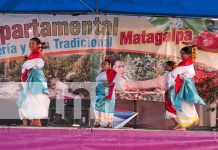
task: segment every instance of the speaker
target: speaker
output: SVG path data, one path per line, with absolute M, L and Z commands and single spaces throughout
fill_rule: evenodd
M 63 119 L 61 114 L 58 114 L 56 113 L 53 121 L 50 121 L 47 125 L 47 126 L 56 127 L 70 127 L 71 126 L 67 119 Z
M 75 108 L 76 106 L 74 105 L 76 100 L 72 99 L 71 100 L 67 100 L 67 103 L 66 101 L 64 109 L 65 115 L 65 119 L 67 119 L 69 123 L 69 124 L 73 125 L 74 124 L 79 124 L 81 128 L 82 127 L 90 127 L 90 100 L 81 100 L 81 109 Z M 79 119 L 77 115 L 77 118 L 74 118 L 75 116 L 75 114 L 79 114 Z M 79 112 L 80 111 L 82 112 Z
M 63 126 L 69 127 L 73 125 L 73 124 L 77 124 L 81 126 L 79 127 L 90 127 L 90 100 L 84 99 L 86 100 L 81 100 L 81 107 L 80 109 L 76 108 L 78 106 L 74 104 L 78 103 L 77 102 L 77 99 L 69 99 L 65 101 L 64 106 L 64 116 L 61 115 L 63 114 L 58 114 L 56 110 L 56 99 L 51 99 L 49 109 L 49 113 L 48 126 L 56 126 L 65 127 Z M 73 117 L 77 114 L 79 114 L 79 117 L 75 118 Z

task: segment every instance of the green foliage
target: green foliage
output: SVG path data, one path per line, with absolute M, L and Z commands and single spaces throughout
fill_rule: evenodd
M 43 69 L 45 74 L 49 81 L 52 78 L 57 77 L 62 81 L 67 81 L 66 79 L 66 75 L 73 72 L 73 74 L 71 77 L 71 81 L 79 82 L 88 81 L 95 81 L 95 79 L 99 71 L 99 66 L 100 60 L 99 53 L 90 53 L 92 54 L 76 55 L 50 56 L 43 58 L 45 63 L 45 65 Z M 21 77 L 21 68 L 23 61 L 12 61 L 6 64 L 4 63 L 0 63 L 1 72 L 2 80 L 5 73 L 6 77 L 7 76 L 9 81 L 14 81 L 19 82 Z
M 215 101 L 216 103 L 216 101 L 218 97 L 218 85 L 213 82 L 216 80 L 216 77 L 212 77 L 214 78 L 208 78 L 206 79 L 202 82 L 196 84 L 196 87 L 200 96 L 207 101 L 208 104 L 213 104 Z M 210 108 L 209 111 L 213 111 L 217 108 Z
M 17 82 L 21 81 L 21 66 L 23 62 L 24 61 L 11 61 L 13 62 L 6 63 L 5 66 L 7 71 L 6 74 L 7 78 L 9 81 L 13 81 Z
M 210 20 L 200 19 L 193 19 L 181 18 L 159 17 L 153 17 L 149 20 L 152 25 L 157 26 L 163 26 L 165 27 L 164 31 L 167 31 L 171 29 L 171 28 L 186 29 L 191 29 L 193 31 L 194 35 L 199 35 L 200 32 L 204 30 L 208 30 L 210 28 L 215 26 L 215 23 Z
M 150 22 L 154 25 L 162 25 L 168 22 L 169 21 L 171 20 L 167 17 L 152 17 L 154 18 L 150 19 Z
M 125 59 L 126 59 L 127 63 L 127 68 L 126 75 L 129 79 L 136 80 L 143 80 L 155 78 L 164 73 L 164 65 L 167 59 L 166 57 L 158 56 L 159 55 L 145 54 L 128 54 Z

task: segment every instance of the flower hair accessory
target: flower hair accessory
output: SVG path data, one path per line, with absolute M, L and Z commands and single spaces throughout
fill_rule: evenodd
M 194 61 L 197 57 L 197 52 L 196 54 L 197 48 L 196 46 L 192 46 L 191 51 L 192 49 L 192 58 Z
M 111 56 L 105 56 L 105 61 L 113 62 L 112 61 L 113 57 Z
M 177 63 L 175 62 L 173 62 L 173 64 L 172 68 L 175 69 L 177 67 Z

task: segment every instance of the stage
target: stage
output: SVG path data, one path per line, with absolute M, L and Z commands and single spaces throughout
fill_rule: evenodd
M 8 149 L 13 150 L 23 150 L 27 149 L 36 150 L 69 150 L 75 149 L 80 150 L 134 150 L 132 149 L 139 150 L 149 149 L 156 150 L 181 150 L 196 150 L 194 149 L 203 150 L 214 150 L 218 149 L 218 132 L 214 131 L 183 131 L 161 130 L 132 129 L 128 128 L 124 129 L 80 129 L 61 127 L 18 127 L 0 126 L 0 150 L 6 150 Z

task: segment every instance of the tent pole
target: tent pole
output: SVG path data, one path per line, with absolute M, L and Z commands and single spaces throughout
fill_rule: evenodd
M 99 2 L 100 1 L 96 0 L 96 14 L 100 13 L 99 12 L 99 7 L 98 9 L 99 3 Z
M 95 10 L 94 10 L 84 2 L 81 0 L 79 1 L 93 12 L 96 13 Z

